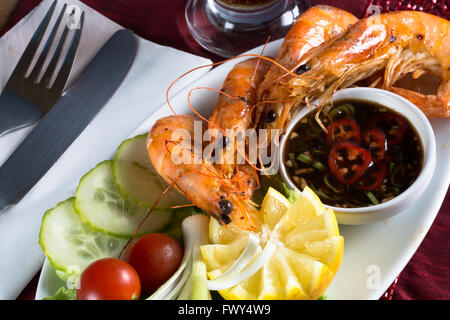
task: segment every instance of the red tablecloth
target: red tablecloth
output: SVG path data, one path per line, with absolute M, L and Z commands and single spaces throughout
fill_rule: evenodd
M 157 43 L 174 47 L 195 54 L 207 57 L 215 61 L 221 60 L 220 58 L 211 54 L 199 46 L 189 33 L 184 18 L 184 8 L 186 1 L 182 0 L 80 0 L 107 17 L 127 28 L 131 29 L 140 36 Z M 444 203 L 434 223 L 420 247 L 409 263 L 399 276 L 398 281 L 393 287 L 393 299 L 450 299 L 449 289 L 450 275 L 449 269 L 450 263 L 448 240 L 450 226 L 450 193 L 447 193 Z M 311 0 L 312 4 L 324 3 L 345 9 L 360 17 L 364 15 L 368 0 Z M 14 12 L 8 25 L 5 30 L 9 29 L 38 4 L 41 0 L 22 0 Z M 33 299 L 37 283 L 38 275 L 32 281 L 18 298 L 20 299 Z

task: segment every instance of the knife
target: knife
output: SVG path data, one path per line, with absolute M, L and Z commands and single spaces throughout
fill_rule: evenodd
M 9 206 L 18 203 L 52 166 L 79 135 L 108 101 L 122 82 L 129 70 L 135 58 L 137 45 L 133 32 L 129 30 L 120 30 L 112 36 L 85 69 L 74 86 L 70 88 L 40 121 L 20 145 L 0 168 L 0 211 Z

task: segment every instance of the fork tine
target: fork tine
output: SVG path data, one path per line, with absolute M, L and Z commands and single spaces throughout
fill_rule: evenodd
M 29 77 L 32 81 L 37 81 L 40 73 L 47 57 L 48 55 L 49 50 L 52 44 L 60 24 L 66 10 L 68 4 L 64 4 L 64 5 L 53 28 L 38 60 L 31 73 Z
M 77 50 L 81 35 L 84 23 L 85 14 L 83 11 L 80 18 L 79 27 L 75 31 L 73 35 L 71 44 L 65 57 L 62 65 L 57 76 L 53 85 L 52 90 L 56 90 L 58 93 L 63 91 L 71 70 L 72 66 L 74 62 Z
M 50 7 L 44 18 L 38 27 L 26 48 L 19 61 L 13 73 L 22 77 L 24 76 L 28 69 L 45 32 L 52 16 L 58 0 L 54 0 L 54 1 Z
M 48 86 L 55 71 L 66 39 L 69 31 L 67 24 L 64 29 L 63 33 L 59 41 L 56 49 L 49 64 L 45 73 L 40 82 L 40 86 L 41 85 L 45 87 L 49 87 Z

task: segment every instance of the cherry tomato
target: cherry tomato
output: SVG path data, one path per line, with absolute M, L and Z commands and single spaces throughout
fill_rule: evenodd
M 143 236 L 136 241 L 126 254 L 125 260 L 135 268 L 141 280 L 142 287 L 142 291 L 146 293 L 153 293 L 176 272 L 180 265 L 183 257 L 183 249 L 177 241 L 168 235 L 164 234 L 153 233 Z
M 354 120 L 346 118 L 332 122 L 327 128 L 327 140 L 329 144 L 338 143 L 338 142 L 347 141 L 353 142 L 357 144 L 361 143 L 361 138 L 360 129 Z
M 376 163 L 383 159 L 386 151 L 386 141 L 385 134 L 380 130 L 376 128 L 372 128 L 367 130 L 363 133 L 363 141 L 367 144 L 367 148 L 370 153 L 372 161 Z
M 114 258 L 104 258 L 91 263 L 83 272 L 80 279 L 80 287 L 77 291 L 77 300 L 131 300 L 139 298 L 141 291 L 140 279 L 135 269 L 130 265 L 124 261 Z
M 388 144 L 390 146 L 396 145 L 402 141 L 406 132 L 407 128 L 407 124 L 405 119 L 400 116 L 390 113 L 385 114 L 381 114 L 373 118 L 370 122 L 372 126 L 375 126 L 381 129 L 385 132 Z
M 358 187 L 364 190 L 368 191 L 377 189 L 382 183 L 384 179 L 386 174 L 387 168 L 384 162 L 380 162 L 375 164 L 367 170 L 361 178 L 357 183 Z
M 370 155 L 368 151 L 350 142 L 340 142 L 331 149 L 328 160 L 329 169 L 336 179 L 343 184 L 351 184 L 357 181 L 364 173 L 371 163 Z

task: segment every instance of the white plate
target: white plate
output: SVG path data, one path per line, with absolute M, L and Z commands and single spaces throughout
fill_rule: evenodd
M 379 299 L 410 260 L 428 231 L 438 212 L 444 198 L 450 182 L 450 152 L 448 144 L 450 140 L 450 119 L 433 119 L 431 123 L 436 136 L 437 150 L 437 164 L 435 173 L 428 188 L 422 196 L 412 203 L 409 209 L 388 220 L 361 226 L 340 226 L 340 230 L 345 240 L 343 262 L 327 293 L 329 299 Z M 178 94 L 170 101 L 178 114 L 192 113 L 187 104 L 187 94 L 193 88 L 201 86 L 220 88 L 227 74 L 240 59 L 228 62 L 214 69 Z M 37 290 L 36 299 L 52 294 L 63 284 L 56 276 L 50 264 L 45 262 Z M 192 105 L 203 115 L 209 116 L 215 106 L 217 93 L 202 90 L 194 92 L 191 98 Z M 147 132 L 156 120 L 172 113 L 167 105 L 163 105 L 155 114 L 148 118 L 131 136 Z M 275 56 L 281 43 L 281 39 L 268 45 L 265 51 L 265 55 Z M 250 53 L 259 53 L 261 49 L 257 48 Z

